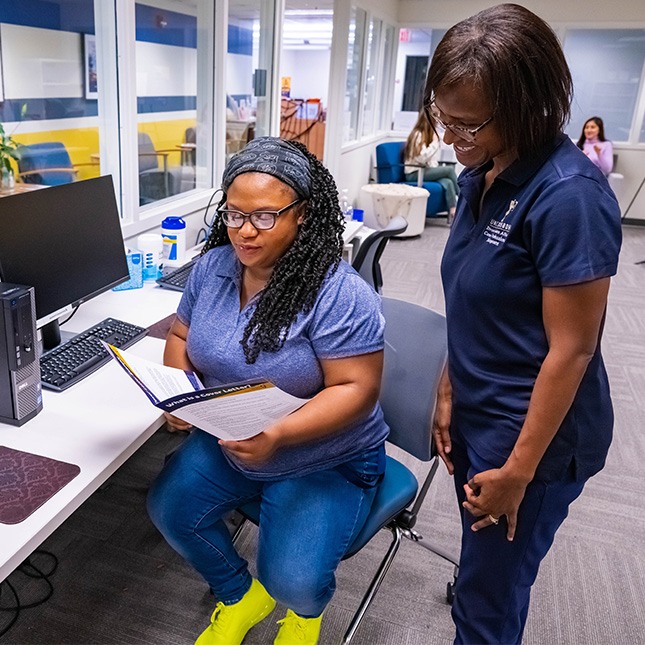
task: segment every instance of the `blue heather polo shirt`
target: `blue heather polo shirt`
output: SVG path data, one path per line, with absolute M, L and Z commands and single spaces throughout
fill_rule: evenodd
M 452 426 L 478 455 L 499 467 L 505 463 L 522 428 L 537 375 L 549 349 L 542 317 L 542 288 L 571 285 L 615 275 L 622 235 L 618 204 L 604 176 L 566 136 L 562 135 L 533 158 L 518 160 L 497 176 L 480 205 L 485 176 L 493 162 L 463 171 L 459 179 L 461 194 L 442 262 L 442 272 L 447 312 L 450 374 L 454 397 Z M 607 377 L 601 355 L 599 342 L 570 409 L 537 469 L 536 477 L 546 479 L 560 477 L 573 461 L 577 478 L 582 481 L 602 468 L 612 436 L 613 414 Z
M 200 373 L 206 387 L 261 377 L 269 380 L 285 391 L 298 397 L 311 398 L 324 388 L 324 375 L 319 360 L 350 357 L 382 350 L 384 346 L 384 321 L 379 295 L 343 260 L 335 272 L 328 275 L 321 288 L 314 306 L 308 314 L 300 314 L 290 328 L 283 347 L 276 353 L 261 352 L 254 364 L 247 364 L 240 341 L 258 300 L 259 293 L 240 311 L 240 290 L 242 267 L 230 245 L 213 248 L 199 260 L 192 271 L 177 312 L 179 319 L 188 326 L 187 351 L 192 364 Z M 232 465 L 253 479 L 273 479 L 293 477 L 336 467 L 383 443 L 389 431 L 378 403 L 368 417 L 324 438 L 280 450 L 267 463 L 252 467 L 233 459 L 225 453 Z

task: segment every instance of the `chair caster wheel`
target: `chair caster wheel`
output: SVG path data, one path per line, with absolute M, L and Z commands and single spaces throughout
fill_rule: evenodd
M 446 600 L 448 604 L 452 605 L 455 597 L 455 581 L 447 583 L 446 590 Z

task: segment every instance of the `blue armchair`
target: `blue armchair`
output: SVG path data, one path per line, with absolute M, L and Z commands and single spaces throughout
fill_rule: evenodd
M 404 142 L 387 142 L 376 146 L 377 177 L 378 183 L 401 183 L 413 186 L 418 186 L 416 181 L 408 182 L 405 178 L 403 156 Z M 426 217 L 436 217 L 437 213 L 448 211 L 442 186 L 437 182 L 424 182 L 420 185 L 429 192 L 426 210 Z
M 77 171 L 72 164 L 68 153 L 63 143 L 59 142 L 47 142 L 21 146 L 19 150 L 20 157 L 18 161 L 19 175 L 24 183 L 32 183 L 52 186 L 74 182 L 77 178 Z

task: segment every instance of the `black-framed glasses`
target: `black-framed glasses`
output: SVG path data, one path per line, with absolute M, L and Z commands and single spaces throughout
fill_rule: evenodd
M 250 213 L 244 213 L 240 211 L 223 208 L 217 209 L 225 225 L 229 228 L 241 228 L 248 219 L 254 227 L 259 230 L 267 230 L 271 229 L 275 226 L 276 218 L 291 208 L 304 200 L 298 199 L 279 210 L 274 211 L 270 210 L 261 210 Z
M 454 134 L 464 141 L 474 142 L 477 134 L 480 131 L 493 120 L 494 116 L 491 117 L 475 128 L 468 128 L 447 123 L 441 118 L 441 113 L 434 103 L 434 99 L 428 104 L 424 105 L 426 116 L 431 123 L 434 121 L 446 130 L 450 130 Z

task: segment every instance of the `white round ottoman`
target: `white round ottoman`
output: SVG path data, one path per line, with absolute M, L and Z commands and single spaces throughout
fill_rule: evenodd
M 388 184 L 369 184 L 362 187 L 361 201 L 364 208 L 364 223 L 368 226 L 378 229 L 386 228 L 392 219 L 399 216 L 407 220 L 408 226 L 405 232 L 398 235 L 398 237 L 407 237 L 419 235 L 423 232 L 425 224 L 427 200 L 429 192 L 424 188 L 395 183 Z

